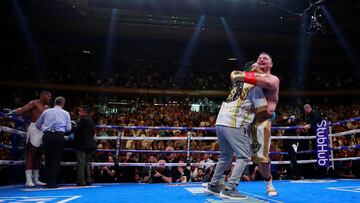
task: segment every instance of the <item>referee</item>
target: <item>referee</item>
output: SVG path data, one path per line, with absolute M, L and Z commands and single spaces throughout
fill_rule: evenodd
M 57 186 L 56 180 L 60 167 L 60 163 L 62 156 L 64 145 L 64 133 L 71 130 L 71 122 L 69 113 L 63 109 L 65 104 L 65 97 L 57 97 L 54 102 L 54 107 L 50 109 L 45 110 L 38 119 L 35 124 L 38 129 L 42 129 L 44 134 L 42 139 L 45 151 L 45 172 L 47 180 L 47 188 L 56 188 Z

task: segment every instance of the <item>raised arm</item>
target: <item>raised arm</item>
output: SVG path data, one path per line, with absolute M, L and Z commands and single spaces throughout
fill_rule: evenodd
M 22 107 L 19 108 L 15 110 L 16 114 L 17 115 L 21 115 L 25 112 L 29 110 L 30 110 L 35 107 L 35 103 L 34 101 L 30 101 L 30 102 Z
M 252 72 L 247 72 L 235 70 L 231 72 L 230 77 L 232 84 L 236 84 L 238 82 L 243 82 L 255 85 L 257 77 L 263 77 L 266 75 L 262 73 Z
M 253 72 L 233 71 L 230 76 L 233 85 L 237 82 L 243 82 L 257 86 L 263 88 L 271 90 L 277 90 L 279 87 L 280 82 L 278 78 L 275 76 L 270 76 L 263 73 L 255 72 Z

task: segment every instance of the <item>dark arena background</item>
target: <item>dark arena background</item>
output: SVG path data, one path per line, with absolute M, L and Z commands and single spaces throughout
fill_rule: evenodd
M 358 202 L 360 198 L 360 42 L 360 0 L 0 0 L 0 7 L 0 129 L 0 202 L 207 202 Z M 234 70 L 244 71 L 247 61 L 256 61 L 261 52 L 270 53 L 273 63 L 270 73 L 280 78 L 279 99 L 272 123 L 270 152 L 272 183 L 278 192 L 278 196 L 268 196 L 263 179 L 255 162 L 248 164 L 237 188 L 246 198 L 239 200 L 229 200 L 207 193 L 207 184 L 212 178 L 220 152 L 215 126 L 220 107 L 231 91 L 230 73 Z M 30 151 L 26 131 L 38 107 L 19 113 L 19 109 L 33 100 L 39 99 L 43 90 L 52 93 L 49 108 L 54 107 L 55 98 L 62 95 L 66 100 L 64 108 L 69 113 L 75 129 L 85 105 L 89 107 L 89 116 L 96 126 L 94 133 L 96 147 L 90 157 L 90 178 L 83 184 L 78 182 L 77 144 L 74 139 L 75 130 L 65 133 L 60 168 L 55 185 L 49 185 L 44 142 L 38 149 L 42 163 L 37 174 L 30 174 L 30 183 L 37 178 L 48 185 L 28 184 L 25 161 Z M 312 106 L 312 114 L 305 113 L 304 106 Z M 226 172 L 225 183 L 230 179 L 231 170 Z M 319 119 L 309 127 L 315 116 Z

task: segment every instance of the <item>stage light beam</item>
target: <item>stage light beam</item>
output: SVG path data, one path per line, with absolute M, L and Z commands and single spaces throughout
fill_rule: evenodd
M 220 17 L 220 19 L 225 30 L 226 35 L 233 52 L 234 53 L 236 58 L 237 58 L 236 63 L 239 67 L 240 67 L 245 63 L 243 55 L 240 49 L 237 44 L 237 42 L 233 34 L 233 33 L 229 27 L 227 22 L 225 18 L 224 17 Z
M 16 16 L 16 18 L 20 26 L 20 29 L 25 39 L 26 44 L 29 46 L 30 52 L 31 53 L 35 63 L 35 67 L 36 69 L 35 71 L 39 73 L 40 80 L 46 79 L 46 68 L 45 63 L 41 55 L 38 47 L 33 36 L 32 32 L 24 15 L 21 7 L 18 0 L 11 0 L 14 12 Z
M 345 50 L 347 56 L 351 62 L 353 66 L 359 68 L 359 61 L 354 52 L 350 44 L 342 32 L 340 28 L 333 17 L 332 17 L 331 13 L 327 10 L 325 6 L 321 6 L 321 8 L 320 8 L 323 13 L 325 18 L 331 27 L 344 50 Z
M 188 70 L 187 69 L 190 61 L 193 54 L 194 48 L 195 47 L 200 35 L 202 27 L 205 21 L 205 17 L 204 15 L 200 17 L 200 18 L 190 39 L 182 56 L 180 64 L 176 72 L 175 79 L 176 77 L 175 81 L 176 85 L 181 87 L 183 86 L 185 81 L 184 80 Z
M 303 90 L 304 86 L 304 77 L 306 73 L 306 71 L 309 53 L 310 50 L 311 38 L 307 33 L 307 28 L 309 25 L 309 16 L 306 12 L 301 18 L 301 22 L 299 30 L 300 30 L 299 34 L 299 38 L 297 52 L 297 57 L 295 67 L 295 71 L 296 75 L 294 83 L 293 89 L 298 90 Z
M 110 23 L 108 36 L 105 54 L 105 58 L 102 71 L 102 79 L 104 83 L 110 76 L 110 75 L 112 68 L 113 51 L 115 40 L 115 31 L 117 19 L 117 9 L 112 9 L 112 11 Z

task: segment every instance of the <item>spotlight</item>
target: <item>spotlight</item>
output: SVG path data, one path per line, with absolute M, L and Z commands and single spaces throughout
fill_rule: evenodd
M 263 0 L 259 2 L 261 6 L 269 6 L 274 4 L 274 0 Z
M 326 29 L 324 27 L 322 23 L 322 17 L 320 13 L 320 6 L 316 7 L 314 10 L 313 16 L 312 14 L 311 18 L 310 25 L 307 30 L 307 33 L 310 35 L 322 35 L 326 33 Z
M 235 58 L 229 58 L 226 60 L 231 61 L 237 61 L 239 59 Z

